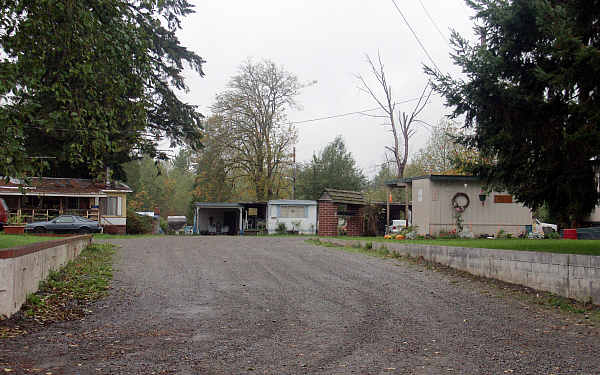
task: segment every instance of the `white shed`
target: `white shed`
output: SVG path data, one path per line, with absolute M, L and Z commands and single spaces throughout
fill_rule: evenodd
M 412 225 L 418 227 L 418 233 L 435 235 L 457 229 L 457 217 L 459 216 L 464 228 L 475 235 L 492 234 L 502 231 L 516 235 L 526 231 L 528 226 L 532 226 L 532 215 L 530 209 L 517 201 L 508 192 L 483 191 L 481 179 L 472 176 L 436 175 L 429 175 L 402 179 L 388 183 L 388 186 L 406 186 L 412 193 Z
M 281 224 L 285 224 L 287 231 L 297 231 L 301 234 L 315 234 L 317 226 L 317 202 L 312 200 L 272 200 L 268 202 L 267 213 L 267 229 L 269 234 L 277 233 L 277 229 Z

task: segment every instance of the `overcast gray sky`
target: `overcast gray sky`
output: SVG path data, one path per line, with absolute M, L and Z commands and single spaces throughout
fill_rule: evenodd
M 431 64 L 390 0 L 278 0 L 256 0 L 252 1 L 230 0 L 194 0 L 196 13 L 185 18 L 179 37 L 183 44 L 207 60 L 204 79 L 188 72 L 187 80 L 191 91 L 183 96 L 187 102 L 198 105 L 205 115 L 210 114 L 209 108 L 217 93 L 225 89 L 227 83 L 245 59 L 270 59 L 290 72 L 297 75 L 301 82 L 318 81 L 315 85 L 305 88 L 297 99 L 302 108 L 289 113 L 290 121 L 300 121 L 357 111 L 377 107 L 372 99 L 358 89 L 357 74 L 369 77 L 365 54 L 375 57 L 379 51 L 385 63 L 387 75 L 397 101 L 418 97 L 427 81 L 422 69 L 422 63 Z M 384 146 L 393 143 L 387 127 L 381 125 L 381 120 L 358 115 L 339 118 L 298 124 L 297 160 L 306 161 L 340 133 L 344 138 L 347 146 L 366 175 L 373 176 L 384 159 Z M 459 73 L 449 58 L 450 47 L 447 41 L 450 27 L 472 39 L 471 10 L 460 0 L 396 0 L 398 5 L 442 72 Z M 450 111 L 436 95 L 421 115 L 426 122 L 435 123 Z M 411 144 L 411 153 L 423 146 L 428 136 L 428 130 L 421 126 Z M 442 33 L 443 37 L 428 17 L 422 3 Z M 413 103 L 408 103 L 399 108 L 410 112 Z

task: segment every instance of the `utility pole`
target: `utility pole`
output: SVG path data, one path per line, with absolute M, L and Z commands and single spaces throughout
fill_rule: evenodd
M 296 149 L 294 146 L 293 151 L 293 176 L 292 195 L 292 199 L 295 200 L 296 182 L 296 170 L 297 172 L 296 165 Z

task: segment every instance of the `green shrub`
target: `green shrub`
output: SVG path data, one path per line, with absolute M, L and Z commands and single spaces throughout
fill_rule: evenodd
M 26 299 L 26 304 L 27 304 L 31 306 L 38 306 L 43 304 L 43 301 L 41 300 L 40 296 L 37 295 L 32 293 L 33 294 L 29 294 Z
M 286 234 L 287 232 L 287 227 L 285 223 L 283 222 L 278 222 L 277 225 L 276 229 L 276 233 L 281 234 Z
M 551 232 L 544 234 L 544 238 L 547 239 L 559 239 L 560 237 L 559 233 L 554 231 L 551 231 Z
M 152 232 L 152 217 L 139 215 L 132 210 L 130 208 L 127 212 L 126 232 L 129 234 L 147 234 Z
M 162 230 L 164 234 L 168 234 L 172 231 L 169 230 L 168 223 L 167 219 L 166 219 L 161 216 L 159 221 L 159 225 Z

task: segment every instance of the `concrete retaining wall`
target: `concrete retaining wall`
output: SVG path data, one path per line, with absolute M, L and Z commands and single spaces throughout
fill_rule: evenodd
M 529 287 L 586 302 L 591 301 L 596 304 L 600 304 L 600 256 L 591 256 L 537 252 L 502 250 L 440 246 L 433 245 L 371 242 L 375 248 L 384 246 L 389 250 L 406 256 L 419 257 L 476 275 L 496 279 Z M 360 242 L 362 247 L 369 241 L 341 240 L 322 240 L 345 245 L 351 245 Z
M 90 244 L 92 238 L 89 234 L 56 240 L 36 243 L 14 248 L 0 250 L 0 315 L 10 316 L 19 310 L 29 294 L 38 291 L 39 282 L 47 278 L 50 271 L 59 269 L 71 260 L 78 256 L 84 248 Z

